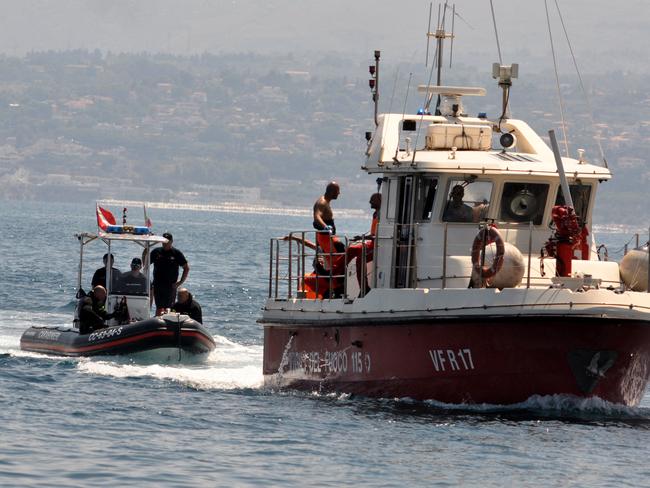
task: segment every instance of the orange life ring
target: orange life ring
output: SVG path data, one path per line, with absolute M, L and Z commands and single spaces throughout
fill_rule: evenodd
M 503 240 L 495 226 L 489 226 L 480 230 L 473 242 L 471 255 L 473 267 L 480 276 L 484 279 L 490 278 L 497 274 L 503 265 L 505 248 Z M 481 254 L 484 249 L 484 244 L 487 245 L 492 243 L 496 243 L 496 254 L 490 266 L 486 264 L 481 267 Z

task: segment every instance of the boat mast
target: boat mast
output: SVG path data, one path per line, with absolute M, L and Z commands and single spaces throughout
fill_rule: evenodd
M 379 89 L 379 65 L 380 53 L 379 49 L 374 51 L 375 64 L 369 66 L 369 72 L 371 76 L 369 82 L 369 86 L 371 90 L 372 94 L 372 98 L 374 103 L 374 116 L 375 126 L 378 126 L 378 111 Z
M 442 74 L 443 52 L 444 40 L 448 38 L 452 40 L 450 55 L 450 68 L 451 66 L 451 58 L 453 50 L 453 42 L 454 34 L 453 30 L 454 20 L 452 17 L 452 32 L 448 34 L 445 30 L 445 22 L 447 9 L 450 8 L 446 0 L 444 4 L 438 4 L 438 18 L 435 32 L 431 32 L 431 12 L 432 4 L 430 4 L 429 17 L 429 25 L 427 31 L 427 50 L 425 66 L 428 65 L 429 42 L 431 38 L 436 38 L 435 66 L 437 69 L 436 86 L 441 86 L 442 82 Z M 439 109 L 441 98 L 438 94 L 435 114 L 439 115 Z M 455 4 L 452 7 L 452 16 L 455 16 Z M 430 103 L 430 98 L 425 105 L 427 109 Z M 443 10 L 441 14 L 441 7 Z

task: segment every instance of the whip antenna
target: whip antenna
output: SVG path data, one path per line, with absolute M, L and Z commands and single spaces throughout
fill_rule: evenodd
M 433 34 L 431 32 L 431 26 L 432 6 L 432 2 L 430 2 L 429 9 L 428 25 L 427 29 L 426 38 L 427 36 L 426 52 L 425 63 L 425 67 L 428 67 L 429 52 L 430 44 L 430 39 Z
M 412 77 L 413 73 L 411 72 L 410 71 L 408 80 L 406 93 L 403 106 L 402 116 L 402 120 L 403 120 L 405 116 L 407 103 L 409 94 Z M 397 157 L 399 150 L 399 145 L 397 145 L 395 153 L 394 160 L 397 161 Z M 401 138 L 403 124 L 400 124 L 399 134 Z
M 499 64 L 503 64 L 500 46 L 498 33 L 497 28 L 496 19 L 492 0 L 490 0 L 490 4 L 493 23 L 495 35 L 498 54 L 499 60 Z
M 548 30 L 553 62 L 556 81 L 561 119 L 565 151 L 566 156 L 569 157 L 569 148 L 568 143 L 565 117 L 564 112 L 564 103 L 561 91 L 557 65 L 557 61 L 554 46 L 547 0 L 544 0 L 545 6 Z
M 593 115 L 593 110 L 590 98 L 585 87 L 574 53 L 562 15 L 558 2 L 555 0 L 555 3 L 568 46 L 582 91 L 586 101 L 588 109 L 588 112 L 593 129 L 596 129 L 595 121 Z M 599 149 L 600 155 L 603 161 L 605 168 L 609 168 L 600 139 L 601 132 L 600 130 L 596 130 L 597 135 L 596 140 Z
M 450 60 L 449 65 L 450 69 L 452 67 L 453 47 L 454 40 L 455 14 L 455 3 L 452 7 L 452 25 L 451 30 L 450 51 Z

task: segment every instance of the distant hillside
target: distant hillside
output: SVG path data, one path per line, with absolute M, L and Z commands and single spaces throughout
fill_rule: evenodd
M 367 196 L 375 187 L 374 179 L 360 172 L 365 147 L 364 132 L 373 128 L 372 105 L 366 80 L 371 51 L 361 59 L 327 55 L 218 55 L 184 56 L 133 54 L 108 54 L 97 51 L 33 52 L 21 58 L 0 57 L 0 182 L 3 198 L 85 200 L 103 198 L 209 202 L 221 199 L 270 202 L 276 205 L 309 206 L 330 178 L 339 180 L 344 188 L 338 206 L 367 208 Z M 615 179 L 605 185 L 597 219 L 631 220 L 650 214 L 643 203 L 648 184 L 647 147 L 650 142 L 650 73 L 610 71 L 596 77 L 584 76 L 595 108 L 596 132 L 592 126 L 575 77 L 564 75 L 561 82 L 568 115 L 571 152 L 584 147 L 592 161 L 600 158 L 594 136 L 599 133 Z M 560 125 L 552 71 L 535 75 L 523 71 L 512 91 L 511 99 L 514 116 L 526 119 L 541 134 Z M 427 74 L 420 63 L 404 64 L 387 56 L 382 63 L 381 110 L 401 111 L 406 98 L 409 73 L 413 73 L 412 86 L 426 81 Z M 484 111 L 494 118 L 499 110 L 499 95 L 487 67 L 472 68 L 459 64 L 444 76 L 448 84 L 488 86 L 489 96 L 465 103 L 470 112 Z M 421 102 L 412 92 L 406 110 L 414 112 Z

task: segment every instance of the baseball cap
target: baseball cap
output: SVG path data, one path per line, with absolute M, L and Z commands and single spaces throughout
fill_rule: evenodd
M 171 233 L 167 232 L 166 232 L 162 234 L 162 237 L 170 241 L 173 241 L 173 237 Z

